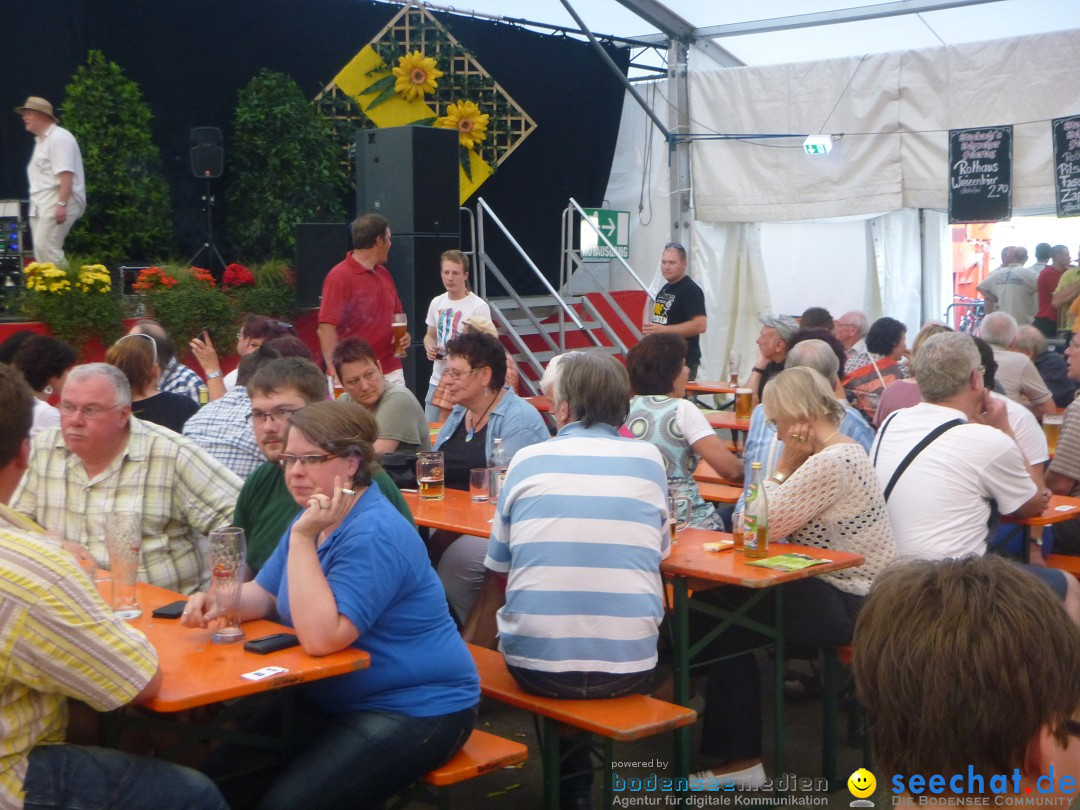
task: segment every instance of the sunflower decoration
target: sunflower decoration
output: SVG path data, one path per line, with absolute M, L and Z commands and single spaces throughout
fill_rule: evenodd
M 444 75 L 444 71 L 437 69 L 435 59 L 425 56 L 421 51 L 414 51 L 399 57 L 398 66 L 391 70 L 396 79 L 393 90 L 406 101 L 422 100 L 423 96 L 435 92 L 437 85 L 437 80 Z
M 438 119 L 436 126 L 443 128 L 456 129 L 459 134 L 459 142 L 462 147 L 470 149 L 478 145 L 480 141 L 486 140 L 486 132 L 490 116 L 486 113 L 481 113 L 478 105 L 471 101 L 464 101 L 456 104 L 452 103 L 447 106 L 447 115 Z

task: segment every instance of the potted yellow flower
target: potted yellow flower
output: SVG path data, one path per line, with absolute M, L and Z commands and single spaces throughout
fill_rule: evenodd
M 31 319 L 45 323 L 54 336 L 80 349 L 94 337 L 103 345 L 109 345 L 122 334 L 124 313 L 119 295 L 113 292 L 111 277 L 107 268 L 100 264 L 82 265 L 78 271 L 60 268 L 52 263 L 40 263 L 34 262 L 24 268 L 27 291 L 23 304 L 24 314 Z

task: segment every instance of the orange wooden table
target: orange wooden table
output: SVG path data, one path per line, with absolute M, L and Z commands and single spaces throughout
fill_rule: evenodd
M 416 490 L 403 490 L 402 494 L 412 513 L 414 520 L 418 525 L 482 537 L 490 537 L 491 521 L 495 512 L 495 505 L 491 502 L 473 502 L 468 492 L 446 488 L 443 500 L 420 500 Z
M 326 656 L 314 657 L 304 652 L 299 646 L 264 655 L 244 651 L 242 643 L 223 645 L 212 643 L 213 626 L 203 629 L 183 627 L 177 619 L 153 619 L 151 611 L 183 598 L 180 594 L 145 583 L 137 583 L 137 598 L 144 615 L 128 622 L 146 636 L 158 653 L 162 682 L 158 695 L 141 705 L 148 709 L 166 715 L 352 672 L 369 667 L 370 654 L 351 647 Z M 122 725 L 160 731 L 179 740 L 173 747 L 159 750 L 158 755 L 169 760 L 196 744 L 207 740 L 232 741 L 289 752 L 294 744 L 292 728 L 295 711 L 293 690 L 287 690 L 282 706 L 283 720 L 281 737 L 254 734 L 232 728 L 237 704 L 228 704 L 208 722 L 179 722 L 150 713 L 122 709 L 100 715 L 102 744 L 113 747 L 118 743 Z M 254 620 L 242 624 L 248 640 L 280 632 L 293 632 L 287 627 L 268 620 Z M 272 665 L 286 670 L 257 680 L 241 677 Z
M 534 406 L 540 413 L 549 413 L 551 409 L 551 401 L 549 397 L 542 395 L 537 395 L 535 396 L 525 397 L 525 400 Z
M 727 382 L 717 381 L 688 381 L 685 386 L 686 392 L 710 394 L 734 394 L 737 387 Z
M 766 557 L 788 553 L 797 553 L 829 561 L 796 571 L 781 571 L 748 565 L 749 560 L 741 553 L 731 549 L 719 552 L 705 551 L 703 543 L 732 538 L 727 534 L 688 527 L 680 533 L 667 559 L 661 563 L 661 574 L 671 578 L 673 595 L 672 618 L 676 703 L 688 705 L 691 661 L 709 646 L 717 636 L 732 626 L 746 627 L 771 640 L 775 648 L 775 774 L 785 773 L 785 734 L 784 719 L 782 601 L 784 583 L 860 565 L 864 561 L 860 554 L 785 543 L 770 544 Z M 727 610 L 700 600 L 689 600 L 688 590 L 701 591 L 721 586 L 739 586 L 757 591 L 736 610 Z M 675 764 L 677 777 L 689 775 L 690 737 L 688 728 L 676 731 Z M 689 615 L 692 608 L 717 620 L 715 629 L 692 645 L 689 633 Z M 771 595 L 775 602 L 775 619 L 772 627 L 752 619 L 748 613 L 758 602 Z
M 740 484 L 732 482 L 721 475 L 706 461 L 703 458 L 700 462 L 693 475 L 695 479 L 700 483 L 710 483 L 735 486 L 741 486 Z
M 211 642 L 213 628 L 199 629 L 182 626 L 178 619 L 157 619 L 150 616 L 153 610 L 184 597 L 179 594 L 145 583 L 138 583 L 137 597 L 144 614 L 128 623 L 145 634 L 157 651 L 163 678 L 159 694 L 143 705 L 157 712 L 175 712 L 368 668 L 371 659 L 365 651 L 349 648 L 323 657 L 314 657 L 304 652 L 299 646 L 265 655 L 244 651 L 242 643 L 222 645 Z M 294 632 L 289 628 L 268 620 L 255 620 L 242 624 L 248 640 L 280 632 Z M 259 680 L 250 680 L 241 676 L 267 666 L 283 667 L 287 671 Z
M 719 411 L 706 414 L 706 418 L 711 427 L 715 429 L 728 429 L 736 431 L 747 432 L 750 426 L 750 418 L 739 419 L 730 411 Z
M 726 484 L 703 482 L 698 481 L 698 488 L 703 499 L 709 502 L 731 504 L 736 503 L 739 499 L 743 490 L 741 486 Z
M 1027 536 L 1023 547 L 1021 556 L 1024 562 L 1029 562 L 1029 543 L 1034 538 L 1032 529 L 1051 525 L 1074 519 L 1080 518 L 1080 498 L 1054 494 L 1051 498 L 1047 508 L 1040 514 L 1025 518 L 1019 518 L 1009 515 L 1002 516 L 1002 522 L 1027 526 Z

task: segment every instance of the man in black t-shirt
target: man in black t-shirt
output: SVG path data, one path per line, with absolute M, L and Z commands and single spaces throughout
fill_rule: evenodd
M 661 261 L 661 270 L 666 282 L 657 294 L 654 302 L 647 309 L 642 330 L 645 335 L 665 332 L 679 335 L 687 340 L 688 348 L 686 363 L 690 371 L 689 379 L 695 380 L 701 359 L 699 336 L 706 331 L 707 321 L 703 290 L 687 275 L 687 262 L 686 251 L 682 244 L 672 242 L 665 245 Z

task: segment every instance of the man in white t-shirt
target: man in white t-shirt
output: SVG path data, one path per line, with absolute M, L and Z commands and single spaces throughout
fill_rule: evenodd
M 426 414 L 429 421 L 442 421 L 441 408 L 432 403 L 432 399 L 446 368 L 445 347 L 450 340 L 463 332 L 465 320 L 477 314 L 490 319 L 490 309 L 487 303 L 468 289 L 469 258 L 460 250 L 447 250 L 441 256 L 441 277 L 447 292 L 432 299 L 426 318 L 427 332 L 423 340 L 428 359 L 435 363 L 425 399 Z
M 1005 395 L 1014 400 L 1021 401 L 1021 396 L 1025 397 L 1034 412 L 1040 414 L 1052 412 L 1055 407 L 1051 393 L 1031 360 L 1024 354 L 1013 349 L 1018 333 L 1018 322 L 1008 313 L 1002 311 L 988 314 L 982 321 L 980 332 L 982 338 L 991 345 L 998 368 L 996 379 Z
M 897 555 L 933 559 L 985 553 L 992 501 L 1000 513 L 1027 517 L 1039 514 L 1048 502 L 1050 491 L 1039 488 L 1031 478 L 1007 418 L 1007 406 L 985 389 L 977 347 L 971 337 L 960 333 L 945 333 L 928 338 L 915 358 L 915 373 L 924 401 L 914 407 L 898 410 L 882 425 L 871 452 L 882 486 L 888 486 L 901 462 L 934 428 L 956 419 L 961 423 L 940 435 L 914 458 L 896 481 L 887 501 L 896 540 Z
M 23 106 L 14 109 L 22 118 L 26 130 L 35 136 L 35 147 L 27 169 L 30 197 L 30 222 L 35 261 L 52 263 L 60 267 L 67 266 L 62 244 L 75 222 L 84 212 L 86 204 L 86 191 L 84 170 L 79 145 L 71 133 L 60 126 L 51 103 L 43 98 L 30 96 Z
M 970 336 L 960 333 L 941 333 L 926 340 L 915 357 L 914 370 L 924 401 L 912 407 L 898 410 L 881 425 L 871 453 L 886 499 L 898 557 L 941 559 L 985 554 L 995 506 L 998 514 L 1028 517 L 1040 514 L 1049 502 L 1050 492 L 1033 481 L 1009 423 L 1005 403 L 991 396 L 984 384 L 978 349 Z M 1066 611 L 1080 624 L 1080 584 L 1068 574 L 1036 564 L 1027 567 L 1064 599 Z M 959 423 L 941 433 L 913 456 L 915 448 L 941 426 L 954 421 Z M 1041 562 L 1041 549 L 1034 549 L 1033 562 Z M 904 460 L 910 463 L 898 473 Z

